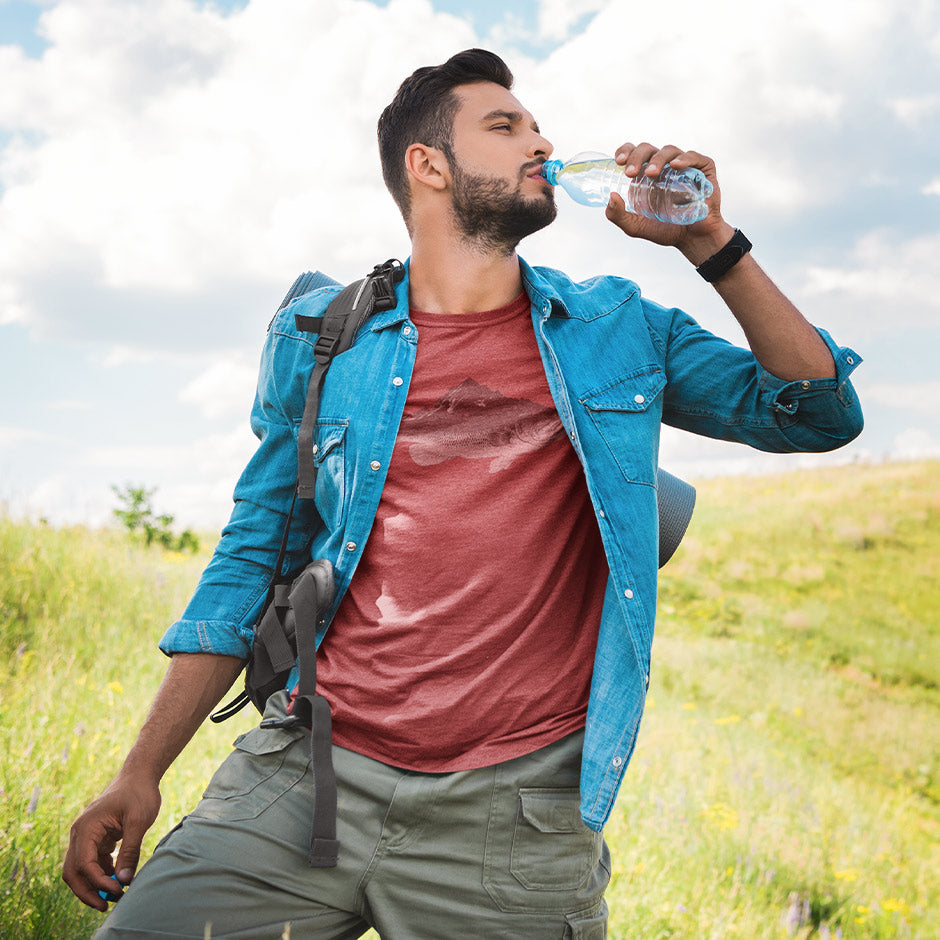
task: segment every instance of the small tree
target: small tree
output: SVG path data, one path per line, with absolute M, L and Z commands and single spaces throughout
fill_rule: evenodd
M 199 551 L 199 538 L 189 529 L 185 529 L 178 537 L 171 532 L 174 518 L 171 514 L 154 515 L 151 500 L 157 490 L 128 484 L 122 488 L 111 486 L 123 508 L 114 509 L 113 513 L 133 537 L 141 533 L 147 546 L 156 543 L 167 549 L 181 551 Z

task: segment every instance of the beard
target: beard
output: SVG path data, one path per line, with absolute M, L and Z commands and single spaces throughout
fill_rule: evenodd
M 525 197 L 505 179 L 469 173 L 453 163 L 451 167 L 454 187 L 452 210 L 459 229 L 467 240 L 484 248 L 508 255 L 512 254 L 522 239 L 547 226 L 553 221 L 557 213 L 553 192 L 548 192 L 538 196 Z

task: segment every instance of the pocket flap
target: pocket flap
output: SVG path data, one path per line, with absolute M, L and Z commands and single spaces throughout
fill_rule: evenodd
M 319 466 L 333 450 L 341 444 L 344 438 L 347 427 L 346 423 L 324 424 L 318 423 L 315 441 L 313 447 L 313 453 L 314 463 Z
M 541 832 L 576 832 L 586 828 L 581 817 L 579 808 L 580 792 L 577 788 L 569 789 L 552 789 L 528 788 L 519 790 L 522 813 L 527 822 Z
M 305 733 L 303 729 L 288 730 L 277 728 L 263 728 L 257 727 L 241 735 L 233 742 L 233 746 L 240 751 L 256 755 L 274 753 L 284 749 Z
M 590 411 L 601 411 L 641 412 L 648 409 L 650 405 L 662 392 L 666 384 L 666 379 L 661 370 L 655 370 L 632 376 L 604 389 L 591 393 L 583 398 L 582 402 Z

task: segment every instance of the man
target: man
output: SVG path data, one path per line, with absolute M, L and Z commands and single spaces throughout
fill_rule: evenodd
M 292 937 L 356 937 L 373 925 L 383 937 L 595 938 L 605 936 L 609 856 L 601 834 L 634 746 L 649 677 L 656 585 L 656 473 L 660 422 L 774 451 L 832 450 L 859 434 L 862 416 L 848 377 L 859 358 L 811 326 L 758 267 L 722 215 L 715 166 L 708 157 L 675 147 L 623 144 L 615 153 L 628 176 L 657 175 L 664 165 L 700 168 L 715 186 L 705 220 L 678 227 L 632 216 L 614 194 L 605 214 L 626 234 L 677 248 L 706 274 L 743 328 L 751 350 L 738 349 L 701 329 L 689 316 L 646 301 L 632 282 L 606 277 L 576 285 L 558 271 L 531 268 L 516 255 L 518 241 L 554 220 L 554 195 L 538 171 L 553 149 L 511 90 L 512 75 L 498 56 L 472 49 L 406 80 L 378 123 L 383 172 L 412 237 L 412 255 L 393 310 L 374 315 L 330 369 L 321 401 L 313 456 L 319 467 L 315 511 L 303 506 L 288 545 L 291 568 L 324 557 L 336 568 L 337 597 L 319 629 L 318 684 L 331 707 L 338 800 L 336 867 L 308 868 L 313 790 L 306 729 L 256 728 L 238 742 L 193 813 L 165 838 L 100 932 L 100 937 L 201 937 L 211 921 L 211 937 L 275 938 L 289 921 Z M 116 779 L 74 824 L 63 877 L 85 903 L 102 910 L 112 867 L 123 885 L 135 874 L 142 835 L 157 817 L 160 777 L 237 676 L 247 653 L 296 479 L 296 430 L 313 361 L 310 342 L 294 328 L 294 313 L 321 314 L 334 293 L 320 290 L 291 305 L 271 324 L 253 416 L 260 447 L 238 484 L 232 518 L 186 612 L 160 643 L 173 658 L 144 727 Z M 287 691 L 273 695 L 266 714 L 278 718 L 289 708 Z

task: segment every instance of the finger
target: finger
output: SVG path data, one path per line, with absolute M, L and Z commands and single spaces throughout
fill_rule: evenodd
M 652 177 L 658 176 L 668 164 L 673 163 L 675 159 L 683 153 L 682 149 L 674 145 L 667 145 L 660 148 L 650 156 L 645 171 L 645 175 Z
M 640 173 L 644 164 L 648 162 L 653 154 L 659 149 L 646 141 L 637 145 L 624 144 L 617 150 L 615 158 L 617 162 L 624 166 L 624 171 L 627 176 L 634 177 Z
M 70 835 L 70 843 L 63 866 L 62 877 L 74 894 L 86 905 L 100 911 L 107 911 L 107 904 L 98 894 L 99 887 L 105 887 L 108 876 L 99 863 L 97 856 L 97 848 L 94 842 L 84 837 L 80 829 L 73 825 Z
M 693 167 L 700 169 L 707 175 L 714 174 L 715 166 L 713 159 L 708 156 L 695 151 L 683 151 L 682 153 L 673 158 L 670 162 L 679 169 L 683 169 Z
M 623 164 L 635 148 L 634 143 L 626 142 L 615 150 L 614 157 L 617 162 Z

